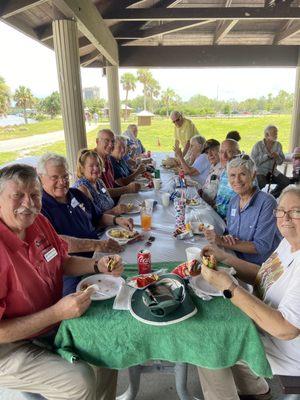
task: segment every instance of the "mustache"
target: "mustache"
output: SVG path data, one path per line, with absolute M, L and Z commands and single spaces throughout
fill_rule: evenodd
M 17 214 L 25 213 L 26 214 L 39 214 L 39 209 L 38 209 L 35 207 L 26 207 L 22 206 L 14 210 L 14 211 L 15 216 Z

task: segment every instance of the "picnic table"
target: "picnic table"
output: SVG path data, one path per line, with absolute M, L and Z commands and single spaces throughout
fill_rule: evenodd
M 138 388 L 139 374 L 138 366 L 149 360 L 163 360 L 176 363 L 177 378 L 182 380 L 179 390 L 179 399 L 186 400 L 190 398 L 184 385 L 186 376 L 186 363 L 213 369 L 229 367 L 241 361 L 247 364 L 253 372 L 260 376 L 271 377 L 272 375 L 259 334 L 252 320 L 230 302 L 222 297 L 215 297 L 210 301 L 205 301 L 191 293 L 197 312 L 193 317 L 176 324 L 164 326 L 156 326 L 145 324 L 133 318 L 129 311 L 112 309 L 114 299 L 93 302 L 85 314 L 79 318 L 63 321 L 60 325 L 55 341 L 58 353 L 71 362 L 79 358 L 94 365 L 116 369 L 130 368 L 131 385 Z M 171 233 L 174 228 L 174 217 L 171 206 L 165 209 L 161 204 L 159 191 L 139 193 L 138 199 L 153 198 L 157 199 L 158 205 L 153 215 L 153 228 L 151 233 L 156 239 L 150 249 L 154 269 L 166 268 L 170 271 L 181 262 L 186 260 L 185 247 L 193 246 L 201 247 L 207 243 L 202 236 L 194 242 L 177 240 L 173 238 Z M 144 243 L 139 242 L 128 246 L 122 256 L 124 260 L 125 276 L 136 274 L 136 255 Z M 204 205 L 206 214 L 222 227 L 223 222 L 208 205 Z M 136 391 L 131 389 L 119 399 L 135 399 Z M 171 174 L 165 171 L 162 175 L 164 191 Z M 134 222 L 139 223 L 139 215 Z

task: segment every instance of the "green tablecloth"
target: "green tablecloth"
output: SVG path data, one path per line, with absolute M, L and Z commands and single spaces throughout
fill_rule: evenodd
M 128 311 L 117 311 L 112 309 L 114 299 L 103 301 L 94 302 L 82 317 L 62 322 L 55 339 L 59 354 L 70 361 L 74 355 L 92 364 L 117 369 L 121 369 L 144 363 L 148 360 L 164 360 L 174 362 L 184 362 L 213 369 L 234 366 L 239 360 L 247 363 L 253 372 L 260 376 L 271 377 L 272 375 L 259 334 L 253 322 L 228 300 L 218 297 L 210 301 L 204 301 L 193 295 L 193 300 L 198 309 L 197 314 L 183 322 L 161 327 L 144 324 L 134 319 Z M 178 263 L 154 264 L 155 269 L 166 266 L 170 269 Z

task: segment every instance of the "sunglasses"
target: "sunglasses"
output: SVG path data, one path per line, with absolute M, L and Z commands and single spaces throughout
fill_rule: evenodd
M 178 119 L 172 121 L 174 124 L 180 121 L 181 119 L 181 117 L 176 118 Z
M 150 236 L 145 244 L 145 246 L 150 247 L 155 240 L 155 237 L 154 236 Z

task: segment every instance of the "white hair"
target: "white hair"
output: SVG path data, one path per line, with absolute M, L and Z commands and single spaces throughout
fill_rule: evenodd
M 231 168 L 237 168 L 242 167 L 252 175 L 256 172 L 256 166 L 254 161 L 246 154 L 240 154 L 227 163 L 227 167 L 226 168 L 228 173 Z
M 40 175 L 44 175 L 47 173 L 46 168 L 46 164 L 49 162 L 53 163 L 56 166 L 63 166 L 68 172 L 69 168 L 66 158 L 53 152 L 46 152 L 39 160 L 37 166 L 37 173 Z
M 205 145 L 206 141 L 206 139 L 202 136 L 198 135 L 194 135 L 190 140 L 190 142 L 194 141 L 196 142 L 203 147 Z
M 174 116 L 175 117 L 177 118 L 182 117 L 182 113 L 178 111 L 175 110 L 171 112 L 170 116 L 171 120 Z
M 8 181 L 12 181 L 26 185 L 34 183 L 38 183 L 40 187 L 40 183 L 36 171 L 34 167 L 24 164 L 15 164 L 4 167 L 0 171 L 0 194 L 4 190 L 5 186 Z
M 269 125 L 265 128 L 264 133 L 264 137 L 267 137 L 268 134 L 274 130 L 278 131 L 278 128 L 276 126 L 272 125 Z
M 128 143 L 128 138 L 126 136 L 122 135 L 118 135 L 116 136 L 115 137 L 115 143 L 119 142 L 123 144 L 126 148 Z
M 294 185 L 294 184 L 286 187 L 282 192 L 278 200 L 278 204 L 286 194 L 290 194 L 290 193 L 295 195 L 296 196 L 300 199 L 300 185 Z

